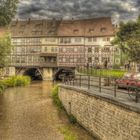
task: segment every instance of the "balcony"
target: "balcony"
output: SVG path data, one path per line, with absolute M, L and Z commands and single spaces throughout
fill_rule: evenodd
M 40 53 L 40 56 L 43 57 L 57 57 L 57 53 Z
M 46 67 L 53 68 L 57 67 L 57 62 L 44 62 L 40 64 L 40 67 Z

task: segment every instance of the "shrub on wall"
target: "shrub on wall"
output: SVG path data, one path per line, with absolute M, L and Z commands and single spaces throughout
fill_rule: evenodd
M 58 85 L 57 85 L 53 88 L 52 92 L 52 96 L 54 104 L 60 109 L 63 109 L 63 106 L 59 98 L 58 93 Z
M 57 85 L 53 88 L 52 92 L 52 96 L 54 104 L 58 107 L 58 109 L 62 110 L 66 110 L 65 109 L 62 103 L 59 98 L 58 93 L 59 86 Z M 75 117 L 71 114 L 67 114 L 68 117 L 71 124 L 73 124 L 77 123 L 77 121 Z M 66 113 L 67 113 L 67 112 L 66 111 Z
M 2 81 L 0 81 L 0 93 L 2 93 L 5 89 L 6 88 L 4 82 Z

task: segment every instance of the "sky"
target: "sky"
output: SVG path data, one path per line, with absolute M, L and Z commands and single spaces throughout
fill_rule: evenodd
M 101 17 L 110 17 L 111 15 L 113 22 L 117 23 L 121 21 L 135 20 L 138 16 L 140 13 L 140 0 L 20 0 L 20 2 L 18 6 L 18 11 L 16 17 L 16 18 L 25 19 L 31 18 L 34 19 L 50 19 L 55 18 L 60 19 L 58 18 L 69 19 L 73 18 L 76 19 L 83 19 Z

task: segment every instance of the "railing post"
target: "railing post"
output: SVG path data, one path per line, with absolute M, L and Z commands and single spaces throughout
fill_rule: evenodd
M 90 68 L 92 69 L 91 72 L 91 76 L 93 76 L 93 66 Z
M 100 70 L 99 83 L 99 92 L 101 92 L 101 70 Z
M 64 84 L 64 76 L 62 79 L 62 83 Z
M 116 95 L 117 89 L 116 77 L 114 80 L 114 97 L 118 96 Z
M 71 85 L 71 81 L 69 76 L 68 83 L 67 81 L 68 85 Z
M 79 82 L 80 88 L 81 86 L 81 76 L 80 74 Z
M 88 75 L 88 89 L 90 89 L 90 75 Z

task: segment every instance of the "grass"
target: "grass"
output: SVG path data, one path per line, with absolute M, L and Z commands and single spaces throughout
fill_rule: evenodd
M 11 87 L 24 86 L 28 86 L 31 82 L 31 81 L 30 77 L 26 76 L 13 76 L 11 77 L 10 77 L 0 81 L 0 93 L 1 93 L 7 88 Z
M 57 107 L 59 110 L 65 110 L 63 105 L 59 98 L 58 93 L 59 86 L 57 85 L 53 88 L 52 93 L 52 98 L 54 103 Z M 76 124 L 77 122 L 76 118 L 71 114 L 67 114 L 68 117 L 71 124 Z
M 77 136 L 71 131 L 69 127 L 62 127 L 61 129 L 60 127 L 60 131 L 64 136 L 64 140 L 78 140 Z
M 64 109 L 64 108 L 59 98 L 58 93 L 58 88 L 59 88 L 57 84 L 56 87 L 55 85 L 52 91 L 52 98 L 55 105 L 60 109 Z
M 109 77 L 120 78 L 128 71 L 117 70 L 111 69 L 112 70 L 105 69 L 107 70 L 103 69 L 97 70 L 98 69 L 94 70 L 96 69 L 91 69 L 87 70 L 80 70 L 80 72 L 85 74 L 89 74 L 93 76 Z

